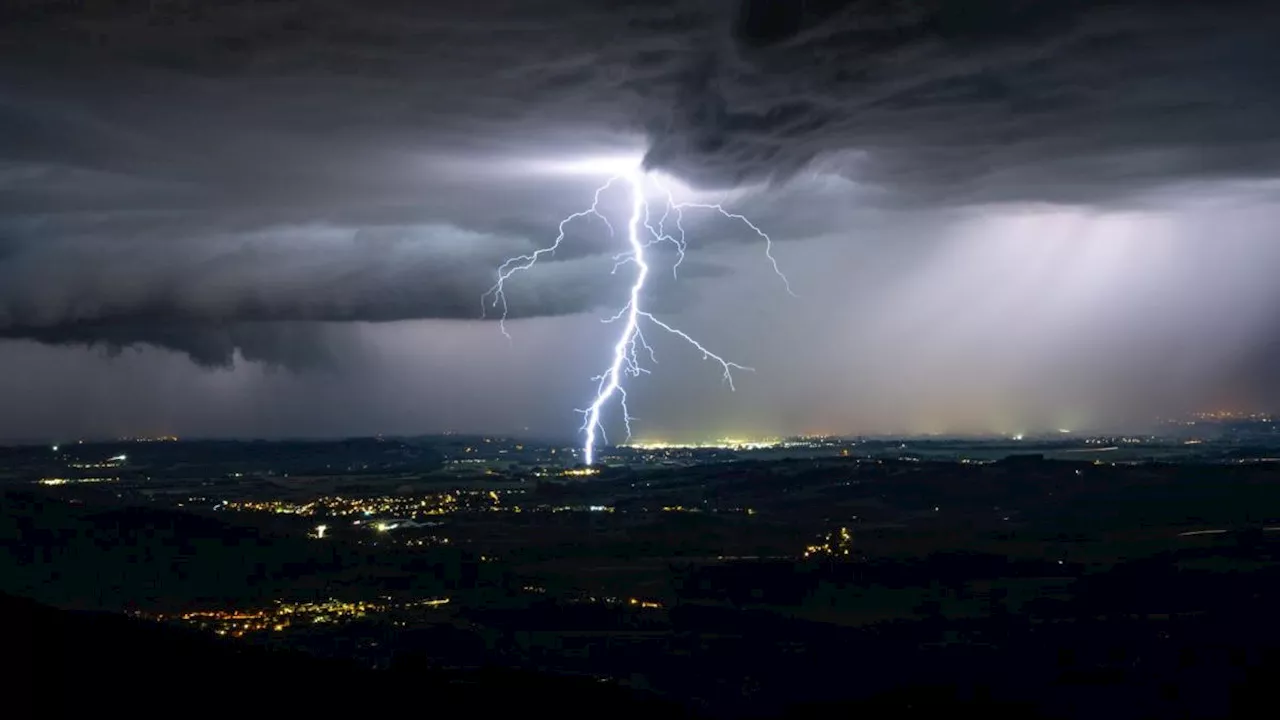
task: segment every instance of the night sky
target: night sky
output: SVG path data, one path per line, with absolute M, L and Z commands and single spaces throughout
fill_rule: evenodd
M 572 438 L 608 358 L 617 327 L 599 322 L 623 303 L 630 269 L 609 275 L 622 240 L 592 221 L 572 225 L 562 252 L 510 285 L 509 342 L 479 302 L 502 261 L 550 242 L 561 217 L 589 206 L 604 160 L 634 159 L 670 182 L 681 199 L 720 199 L 773 235 L 775 257 L 799 297 L 784 292 L 753 232 L 705 213 L 689 215 L 689 253 L 676 279 L 659 251 L 648 306 L 726 357 L 752 367 L 730 393 L 714 367 L 677 341 L 654 337 L 659 364 L 629 385 L 638 438 L 667 440 L 802 433 L 997 432 L 1116 427 L 1194 408 L 1274 409 L 1280 401 L 1280 16 L 1273 0 L 964 0 L 806 0 L 743 2 L 696 0 L 331 0 L 312 2 L 6 0 L 0 17 L 0 439 L 140 435 L 269 437 L 472 431 Z M 607 195 L 602 206 L 621 224 L 627 198 Z

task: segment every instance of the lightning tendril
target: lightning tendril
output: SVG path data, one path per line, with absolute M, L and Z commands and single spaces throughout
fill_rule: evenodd
M 609 443 L 602 421 L 603 409 L 616 395 L 627 437 L 631 437 L 633 417 L 628 410 L 624 376 L 637 376 L 651 372 L 639 361 L 643 351 L 651 364 L 657 364 L 656 354 L 644 335 L 642 323 L 663 331 L 683 340 L 722 370 L 722 381 L 735 390 L 733 370 L 752 372 L 752 368 L 728 360 L 710 350 L 685 332 L 659 319 L 642 307 L 642 293 L 651 271 L 645 251 L 658 243 L 671 243 L 678 256 L 672 267 L 673 277 L 677 277 L 687 249 L 684 216 L 686 210 L 700 209 L 717 212 L 726 219 L 740 222 L 765 241 L 765 254 L 789 295 L 796 296 L 772 253 L 773 242 L 769 235 L 743 215 L 727 211 L 721 204 L 676 202 L 671 191 L 651 176 L 637 171 L 614 176 L 596 189 L 590 207 L 561 219 L 554 242 L 533 252 L 508 259 L 498 269 L 496 282 L 481 298 L 482 316 L 490 309 L 501 309 L 499 327 L 504 336 L 511 339 L 506 327 L 508 307 L 505 291 L 507 281 L 518 273 L 532 269 L 544 256 L 554 255 L 566 238 L 567 227 L 576 220 L 595 219 L 603 223 L 613 237 L 615 228 L 600 210 L 601 196 L 618 182 L 625 182 L 630 190 L 631 210 L 627 226 L 628 249 L 613 256 L 612 274 L 633 263 L 637 269 L 627 303 L 614 315 L 601 321 L 607 323 L 623 321 L 623 327 L 613 347 L 612 362 L 603 373 L 592 378 L 597 384 L 595 396 L 589 407 L 576 411 L 585 416 L 580 431 L 585 435 L 582 450 L 586 466 L 594 465 L 598 442 Z M 652 182 L 664 197 L 661 215 L 655 218 L 646 196 L 646 182 Z

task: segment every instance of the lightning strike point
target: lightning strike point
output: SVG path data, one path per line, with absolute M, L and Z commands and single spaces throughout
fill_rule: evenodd
M 599 209 L 602 194 L 619 182 L 626 182 L 630 197 L 630 213 L 627 225 L 628 249 L 613 256 L 614 264 L 610 274 L 616 275 L 621 268 L 634 264 L 636 271 L 627 303 L 614 315 L 601 321 L 607 323 L 625 321 L 613 348 L 611 363 L 604 373 L 593 378 L 597 383 L 596 395 L 588 407 L 577 411 L 585 417 L 580 430 L 584 435 L 583 456 L 587 466 L 595 464 L 597 442 L 609 443 L 602 420 L 603 410 L 616 395 L 627 439 L 631 437 L 633 417 L 628 410 L 626 389 L 622 386 L 623 374 L 634 377 L 651 372 L 640 363 L 640 352 L 645 351 L 651 364 L 657 364 L 656 354 L 641 330 L 641 320 L 690 344 L 703 358 L 719 365 L 722 371 L 722 381 L 735 391 L 733 370 L 752 372 L 752 368 L 728 360 L 709 350 L 688 334 L 670 325 L 643 309 L 641 296 L 651 270 L 645 250 L 657 244 L 671 243 L 678 256 L 672 267 L 673 277 L 678 278 L 678 268 L 684 260 L 687 242 L 683 220 L 686 209 L 704 209 L 717 212 L 727 219 L 739 221 L 765 241 L 765 254 L 789 295 L 797 297 L 773 255 L 771 237 L 743 215 L 727 211 L 721 204 L 677 203 L 670 190 L 640 168 L 616 175 L 595 190 L 591 207 L 560 220 L 558 235 L 550 245 L 507 260 L 498 269 L 496 282 L 481 298 L 482 318 L 491 309 L 501 308 L 500 331 L 510 340 L 506 325 L 509 309 L 505 292 L 507 283 L 515 274 L 532 269 L 539 260 L 556 252 L 565 239 L 568 226 L 576 220 L 599 219 L 614 237 L 614 227 Z M 646 196 L 646 181 L 652 181 L 665 198 L 661 215 L 655 220 Z M 668 233 L 668 223 L 674 223 L 674 230 Z

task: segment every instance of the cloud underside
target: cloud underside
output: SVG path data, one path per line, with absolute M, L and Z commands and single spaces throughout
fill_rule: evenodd
M 847 179 L 861 202 L 914 208 L 1028 200 L 1108 206 L 1162 187 L 1213 180 L 1275 177 L 1280 161 L 1280 105 L 1272 76 L 1280 61 L 1280 14 L 1262 0 L 1200 2 L 799 0 L 722 3 L 676 0 L 624 3 L 572 0 L 532 4 L 512 0 L 193 4 L 175 0 L 94 5 L 18 2 L 0 11 L 0 337 L 112 347 L 146 344 L 179 350 L 203 365 L 222 365 L 235 355 L 301 367 L 325 348 L 306 323 L 480 317 L 480 298 L 501 261 L 549 241 L 558 219 L 582 207 L 590 183 L 486 175 L 506 158 L 579 154 L 637 137 L 647 148 L 645 163 L 707 188 L 787 179 L 816 169 Z M 616 301 L 617 287 L 599 272 L 617 249 L 599 229 L 586 227 L 540 272 L 521 279 L 509 300 L 513 317 L 585 312 Z M 776 209 L 770 219 L 780 240 L 809 219 Z M 678 310 L 691 294 L 665 287 L 668 309 Z
M 295 371 L 303 371 L 327 367 L 335 362 L 335 344 L 349 340 L 329 326 L 318 323 L 264 323 L 238 322 L 226 325 L 185 321 L 177 324 L 160 322 L 130 324 L 116 323 L 65 325 L 48 328 L 30 328 L 4 333 L 0 336 L 56 345 L 75 346 L 97 349 L 114 356 L 133 348 L 144 346 L 156 347 L 184 354 L 197 366 L 209 369 L 230 369 L 237 359 Z

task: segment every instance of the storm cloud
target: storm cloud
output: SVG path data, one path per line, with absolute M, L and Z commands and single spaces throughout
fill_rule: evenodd
M 411 320 L 477 320 L 499 264 L 551 241 L 560 218 L 581 208 L 602 178 L 540 173 L 529 168 L 549 159 L 628 154 L 697 191 L 724 192 L 780 241 L 843 237 L 864 253 L 879 253 L 867 236 L 893 237 L 887 215 L 1043 203 L 1104 211 L 1181 202 L 1204 186 L 1255 182 L 1280 175 L 1280 93 L 1271 69 L 1280 65 L 1280 12 L 1264 0 L 1179 1 L 1023 0 L 746 0 L 742 2 L 557 0 L 535 3 L 512 0 L 134 1 L 95 3 L 20 0 L 0 7 L 0 337 L 109 348 L 149 345 L 182 352 L 202 367 L 227 367 L 238 359 L 301 370 L 328 363 L 360 335 L 341 326 Z M 601 224 L 585 220 L 570 227 L 563 250 L 510 286 L 512 318 L 570 316 L 616 305 L 622 292 L 608 273 L 618 246 Z M 724 280 L 737 266 L 715 254 L 759 238 L 713 218 L 694 217 L 689 225 L 697 240 L 678 280 L 663 271 L 650 289 L 655 310 L 679 313 L 706 300 L 695 278 Z M 1266 333 L 1256 352 L 1268 356 L 1279 333 Z
M 1101 203 L 1168 183 L 1274 176 L 1280 156 L 1275 129 L 1280 121 L 1280 103 L 1269 71 L 1280 59 L 1274 38 L 1280 29 L 1280 14 L 1271 3 L 1248 0 L 1221 2 L 976 0 L 972 2 L 836 0 L 779 3 L 763 0 L 741 4 L 726 51 L 708 57 L 702 70 L 688 76 L 669 123 L 654 134 L 648 162 L 707 182 L 732 183 L 764 177 L 786 177 L 825 157 L 824 169 L 885 190 L 913 204 L 1018 201 Z

